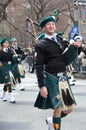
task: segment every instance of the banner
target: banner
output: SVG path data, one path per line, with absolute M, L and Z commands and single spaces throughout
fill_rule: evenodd
M 78 26 L 76 26 L 72 27 L 72 28 L 69 35 L 69 40 L 74 38 L 73 37 L 73 36 L 78 33 L 79 33 L 78 30 Z

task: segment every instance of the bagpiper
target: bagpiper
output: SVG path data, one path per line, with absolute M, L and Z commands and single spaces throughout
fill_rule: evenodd
M 18 57 L 18 59 L 16 61 L 14 56 L 14 64 L 17 64 L 19 68 L 20 65 L 22 69 L 23 69 L 21 65 L 21 61 L 25 59 L 26 55 L 24 54 L 23 50 L 20 50 L 22 49 L 18 46 L 17 39 L 16 38 L 12 38 L 11 40 L 10 38 L 11 46 L 12 47 L 10 47 L 14 54 L 15 55 L 19 56 Z M 21 77 L 25 77 L 23 76 L 17 75 L 17 77 L 15 77 L 15 78 L 19 84 L 19 87 L 21 91 L 24 91 L 25 90 L 24 86 L 23 86 L 21 81 Z
M 7 101 L 7 95 L 6 95 L 8 90 L 9 93 L 9 99 L 10 103 L 16 103 L 16 102 L 13 95 L 12 91 L 12 87 L 11 76 L 14 80 L 13 75 L 11 69 L 12 71 L 12 59 L 13 55 L 10 50 L 9 47 L 9 38 L 7 37 L 3 37 L 1 40 L 0 44 L 1 44 L 2 49 L 0 51 L 0 83 L 3 84 L 4 84 L 3 90 L 3 94 L 1 98 L 3 102 L 4 101 Z
M 52 124 L 50 128 L 50 130 L 61 130 L 61 118 L 65 116 L 69 113 L 72 112 L 73 109 L 76 104 L 74 97 L 71 90 L 68 82 L 68 78 L 66 74 L 66 66 L 70 64 L 76 57 L 77 53 L 77 49 L 80 48 L 81 44 L 78 42 L 74 42 L 74 40 L 72 46 L 71 44 L 70 46 L 68 41 L 65 41 L 55 33 L 56 29 L 55 22 L 56 22 L 55 17 L 51 16 L 49 16 L 44 18 L 43 18 L 40 23 L 40 27 L 42 28 L 44 33 L 45 33 L 45 37 L 41 40 L 39 40 L 35 47 L 37 55 L 36 58 L 36 71 L 38 82 L 39 90 L 40 88 L 39 93 L 35 102 L 34 106 L 40 109 L 48 109 L 50 108 L 54 110 L 52 120 Z

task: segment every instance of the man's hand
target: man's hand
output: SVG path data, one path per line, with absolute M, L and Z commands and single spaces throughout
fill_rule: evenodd
M 40 92 L 41 96 L 45 98 L 47 98 L 48 94 L 47 88 L 44 86 L 42 88 L 41 86 Z
M 70 45 L 73 45 L 78 48 L 81 47 L 82 43 L 78 41 L 75 41 L 71 39 L 69 42 L 70 42 Z

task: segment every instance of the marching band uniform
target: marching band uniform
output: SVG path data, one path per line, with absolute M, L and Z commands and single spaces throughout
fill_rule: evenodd
M 8 37 L 3 37 L 1 41 L 2 50 L 0 50 L 0 61 L 2 64 L 2 66 L 0 66 L 0 75 L 1 83 L 4 83 L 3 94 L 2 99 L 3 101 L 7 101 L 6 94 L 7 90 L 9 93 L 9 97 L 10 103 L 15 103 L 15 100 L 13 96 L 12 90 L 12 86 L 10 78 L 10 76 L 9 72 L 11 71 L 12 67 L 12 59 L 13 55 L 9 49 L 7 45 L 7 47 L 4 47 L 4 44 L 10 44 L 8 43 L 9 41 Z
M 84 44 L 82 44 L 82 47 L 80 55 L 79 54 L 78 58 L 81 62 L 82 66 L 82 71 L 86 71 L 86 45 Z
M 15 51 L 13 52 L 15 53 L 19 56 L 19 60 L 18 60 L 13 64 L 20 64 L 20 63 L 24 58 L 25 60 L 25 56 L 26 57 L 24 53 L 21 49 L 17 44 L 17 39 L 15 38 L 13 38 L 10 40 L 12 44 L 11 46 L 11 50 Z M 22 91 L 26 90 L 25 89 L 22 85 L 20 76 L 16 76 L 18 77 L 14 77 L 18 80 L 20 90 Z
M 38 85 L 40 89 L 40 91 L 36 100 L 34 106 L 39 108 L 40 109 L 47 109 L 51 108 L 54 109 L 53 122 L 52 120 L 53 124 L 52 130 L 60 130 L 61 124 L 61 116 L 63 117 L 67 115 L 65 113 L 61 112 L 57 117 L 55 114 L 55 110 L 60 108 L 62 107 L 62 103 L 60 95 L 59 87 L 58 84 L 61 77 L 61 76 L 65 77 L 68 82 L 68 79 L 66 75 L 66 66 L 68 63 L 68 62 L 66 63 L 66 60 L 64 55 L 62 55 L 63 52 L 68 45 L 69 44 L 68 42 L 63 40 L 62 38 L 57 35 L 51 36 L 47 34 L 45 34 L 45 38 L 44 38 L 37 43 L 35 47 L 37 53 L 36 62 L 36 72 L 38 81 Z M 55 23 L 55 18 L 53 16 L 49 16 L 49 17 L 44 18 L 40 23 L 41 28 L 45 29 L 45 27 L 48 22 Z M 71 98 L 70 97 L 71 102 L 67 104 L 76 104 L 75 101 L 76 100 L 71 100 Z M 45 96 L 45 92 L 42 91 L 43 89 L 47 90 L 47 91 Z M 73 47 L 76 51 L 76 47 L 73 46 Z M 66 103 L 67 101 L 65 100 L 64 102 Z M 48 95 L 47 93 L 48 91 Z M 74 97 L 72 98 L 74 99 Z M 61 114 L 63 113 L 63 115 Z

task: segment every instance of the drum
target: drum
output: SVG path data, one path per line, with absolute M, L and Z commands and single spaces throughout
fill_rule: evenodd
M 15 78 L 16 79 L 17 78 L 21 78 L 19 77 L 24 78 L 25 77 L 25 73 L 23 67 L 22 68 L 21 64 L 14 64 L 11 70 Z
M 77 57 L 77 50 L 73 45 L 69 45 L 64 51 L 62 54 L 65 58 L 66 64 L 67 65 L 71 64 Z
M 21 64 L 18 64 L 18 71 L 20 75 L 20 77 L 24 78 L 25 76 L 25 72 Z

